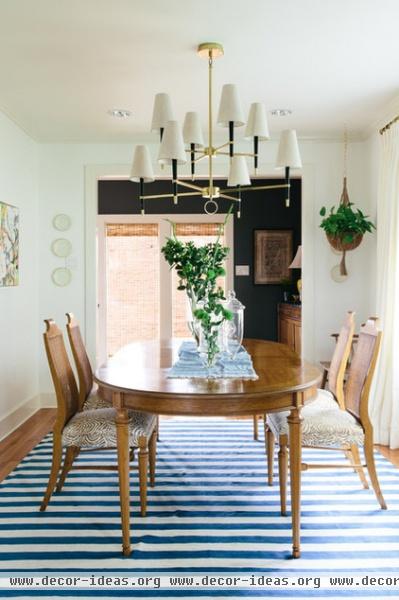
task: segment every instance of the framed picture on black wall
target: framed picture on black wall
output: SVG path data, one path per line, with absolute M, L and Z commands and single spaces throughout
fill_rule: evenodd
M 282 280 L 291 280 L 291 271 L 288 267 L 292 261 L 293 230 L 278 230 L 264 229 L 254 231 L 254 283 L 258 285 L 269 284 L 280 284 Z

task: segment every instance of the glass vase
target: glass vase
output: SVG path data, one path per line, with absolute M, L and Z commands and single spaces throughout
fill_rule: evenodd
M 227 320 L 224 324 L 225 342 L 225 349 L 229 356 L 234 359 L 239 351 L 243 340 L 244 328 L 244 312 L 245 306 L 237 299 L 234 291 L 229 291 L 226 297 L 225 308 L 230 312 L 232 316 L 231 320 Z
M 194 311 L 199 308 L 195 294 L 192 292 L 187 291 L 186 297 L 187 299 L 187 309 L 186 313 L 187 317 L 187 326 L 193 338 L 198 346 L 200 342 L 199 323 L 194 315 Z
M 214 321 L 210 326 L 206 327 L 200 322 L 197 322 L 198 326 L 199 340 L 198 351 L 200 356 L 204 363 L 208 368 L 214 366 L 225 346 L 225 335 L 223 323 L 219 323 L 220 319 L 215 317 Z

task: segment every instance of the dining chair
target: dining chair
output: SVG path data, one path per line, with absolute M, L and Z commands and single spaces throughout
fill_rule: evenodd
M 352 311 L 348 311 L 343 324 L 339 333 L 330 366 L 330 375 L 328 384 L 329 390 L 318 389 L 316 398 L 311 403 L 324 405 L 327 402 L 332 401 L 336 402 L 341 408 L 344 408 L 344 378 L 346 366 L 351 349 L 355 325 L 355 313 Z M 273 431 L 268 422 L 268 417 L 266 414 L 264 418 L 265 432 L 265 446 L 267 458 L 268 482 L 269 486 L 273 484 L 273 475 L 274 453 L 275 437 Z M 356 449 L 352 449 L 346 452 L 348 458 L 353 464 L 357 459 Z M 367 486 L 367 481 L 362 470 L 358 471 L 359 475 L 364 486 Z M 283 466 L 286 459 L 286 455 L 281 458 Z M 352 456 L 354 451 L 356 456 Z
M 359 335 L 352 333 L 351 344 L 347 361 L 341 380 L 341 373 L 339 373 L 339 380 L 337 381 L 338 370 L 341 364 L 341 359 L 344 358 L 342 354 L 342 348 L 337 348 L 338 341 L 343 345 L 343 340 L 342 331 L 339 333 L 334 333 L 330 335 L 335 339 L 336 346 L 332 361 L 321 361 L 320 364 L 323 370 L 323 375 L 319 390 L 326 389 L 333 393 L 341 407 L 344 407 L 343 392 L 343 385 L 346 379 L 348 369 L 355 345 Z M 259 415 L 253 416 L 253 434 L 254 440 L 258 440 L 258 423 Z M 328 383 L 328 376 L 331 368 L 332 368 L 332 378 L 331 387 Z M 272 441 L 269 437 L 269 443 Z M 264 414 L 264 421 L 266 417 Z
M 79 387 L 79 410 L 88 410 L 98 408 L 112 408 L 112 400 L 103 396 L 106 392 L 98 389 L 93 380 L 93 373 L 88 355 L 84 344 L 79 325 L 72 312 L 66 313 L 67 321 L 66 326 L 71 349 L 75 364 L 78 377 Z
M 321 468 L 353 468 L 357 470 L 366 466 L 377 499 L 382 509 L 387 509 L 379 484 L 374 460 L 373 431 L 368 412 L 368 402 L 370 389 L 380 346 L 381 332 L 377 327 L 377 319 L 371 317 L 361 328 L 351 363 L 345 388 L 345 408 L 341 407 L 333 398 L 323 394 L 321 401 L 311 402 L 302 409 L 302 447 L 324 450 L 335 450 L 351 451 L 356 461 L 352 464 L 302 464 L 302 470 Z M 289 441 L 289 431 L 287 419 L 288 412 L 268 415 L 267 421 L 270 429 L 279 440 L 279 469 L 281 513 L 286 515 L 287 448 Z M 358 446 L 363 446 L 365 463 L 361 464 Z
M 322 381 L 320 387 L 322 389 L 327 389 L 328 377 L 331 364 L 331 361 L 319 361 L 323 371 Z M 347 376 L 347 372 L 349 368 L 351 360 L 353 355 L 354 349 L 358 339 L 358 334 L 354 334 L 352 340 L 352 345 L 349 356 L 346 369 L 344 376 L 344 383 Z M 332 333 L 330 337 L 331 337 L 337 342 L 339 335 L 338 333 Z
M 107 390 L 102 390 L 98 388 L 93 379 L 93 372 L 83 339 L 79 325 L 73 313 L 66 313 L 67 321 L 66 326 L 71 349 L 77 371 L 79 384 L 79 410 L 88 410 L 98 408 L 108 408 L 112 407 L 112 400 L 110 396 L 107 397 Z M 156 416 L 157 424 L 157 441 L 159 441 L 159 415 Z
M 53 432 L 53 445 L 52 464 L 48 483 L 40 509 L 42 512 L 46 509 L 56 485 L 57 491 L 61 491 L 67 474 L 72 469 L 117 469 L 117 466 L 78 465 L 74 467 L 73 463 L 81 450 L 113 449 L 117 446 L 116 420 L 117 414 L 114 408 L 99 408 L 79 411 L 79 395 L 74 374 L 67 354 L 62 332 L 52 319 L 47 319 L 44 335 L 44 342 L 57 400 L 57 412 Z M 146 516 L 148 465 L 151 487 L 155 482 L 156 440 L 156 417 L 151 414 L 135 411 L 128 411 L 131 458 L 135 449 L 138 449 L 138 463 L 140 494 L 141 515 Z M 57 479 L 61 466 L 64 448 L 65 452 L 64 463 L 58 483 Z

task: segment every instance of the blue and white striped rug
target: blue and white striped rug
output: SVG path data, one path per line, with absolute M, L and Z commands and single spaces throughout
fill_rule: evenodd
M 117 473 L 110 471 L 71 471 L 61 494 L 54 494 L 45 514 L 38 511 L 49 473 L 51 450 L 50 435 L 35 448 L 0 487 L 0 577 L 15 571 L 37 574 L 69 572 L 143 574 L 188 573 L 201 574 L 224 573 L 302 576 L 343 572 L 363 575 L 372 573 L 399 574 L 399 471 L 377 453 L 376 460 L 381 485 L 389 510 L 381 511 L 372 490 L 363 490 L 356 474 L 350 470 L 312 471 L 303 473 L 302 500 L 302 558 L 291 560 L 291 517 L 280 517 L 278 482 L 271 488 L 266 485 L 264 444 L 252 440 L 252 421 L 212 419 L 161 419 L 161 440 L 158 445 L 156 488 L 149 488 L 147 518 L 139 517 L 137 473 L 132 471 L 132 532 L 133 554 L 128 558 L 122 558 Z M 293 597 L 288 590 L 218 590 L 169 591 L 93 591 L 93 596 L 104 598 L 132 596 L 155 597 L 222 597 L 226 596 Z M 295 590 L 295 598 L 323 596 L 389 597 L 399 595 L 398 591 L 382 588 L 371 590 Z M 91 597 L 87 592 L 49 591 L 24 591 L 25 596 L 78 598 Z M 84 455 L 78 460 L 102 464 L 116 462 L 115 454 L 97 452 Z M 305 450 L 305 458 L 320 462 L 326 458 L 340 462 L 344 460 L 340 454 Z M 17 592 L 2 591 L 0 597 L 11 596 Z

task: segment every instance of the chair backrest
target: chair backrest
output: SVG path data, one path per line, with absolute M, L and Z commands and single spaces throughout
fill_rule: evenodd
M 82 337 L 79 325 L 73 314 L 74 313 L 66 313 L 67 319 L 67 330 L 71 348 L 77 370 L 79 383 L 79 409 L 81 410 L 93 387 L 93 374 L 91 366 Z
M 351 311 L 348 311 L 338 337 L 330 365 L 328 379 L 328 385 L 329 389 L 336 399 L 341 409 L 345 410 L 344 391 L 344 382 L 345 372 L 351 348 L 355 325 L 354 317 L 355 313 Z
M 345 389 L 345 402 L 347 411 L 360 420 L 365 429 L 370 425 L 368 413 L 368 401 L 370 388 L 372 381 L 378 356 L 380 345 L 382 332 L 378 328 L 378 319 L 374 317 L 368 319 L 366 323 L 361 327 L 357 344 L 351 364 Z
M 43 334 L 46 352 L 53 381 L 56 393 L 57 403 L 57 415 L 55 427 L 61 429 L 78 410 L 79 402 L 79 395 L 74 374 L 70 363 L 68 357 L 62 333 L 56 324 L 52 319 L 45 320 L 46 326 L 46 330 Z

